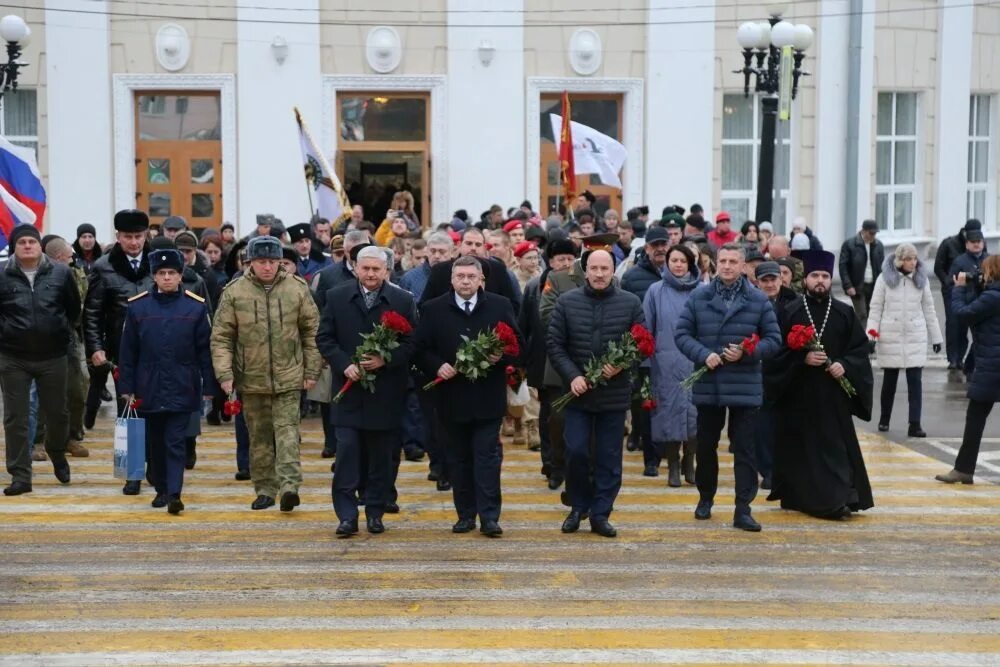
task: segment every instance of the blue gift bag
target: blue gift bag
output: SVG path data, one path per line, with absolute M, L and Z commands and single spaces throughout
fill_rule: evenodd
M 145 473 L 145 420 L 137 417 L 135 409 L 129 404 L 122 416 L 116 419 L 114 438 L 114 477 L 131 481 L 143 480 Z

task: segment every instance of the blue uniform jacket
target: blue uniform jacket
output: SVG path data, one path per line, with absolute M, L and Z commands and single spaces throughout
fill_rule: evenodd
M 210 353 L 211 326 L 207 307 L 203 300 L 187 292 L 159 293 L 155 289 L 132 298 L 128 305 L 120 348 L 118 388 L 122 395 L 131 394 L 142 401 L 140 410 L 144 412 L 195 412 L 201 409 L 202 396 L 211 394 L 216 384 Z

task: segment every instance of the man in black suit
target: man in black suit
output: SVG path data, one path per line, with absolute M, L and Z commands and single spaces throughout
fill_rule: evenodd
M 358 532 L 358 486 L 365 488 L 367 530 L 375 535 L 384 532 L 382 518 L 388 498 L 393 473 L 392 450 L 400 444 L 401 408 L 406 398 L 409 366 L 413 348 L 412 335 L 399 335 L 399 345 L 387 360 L 379 356 L 367 356 L 358 365 L 352 360 L 355 350 L 362 342 L 362 335 L 370 333 L 379 324 L 384 313 L 394 311 L 405 317 L 413 327 L 416 323 L 416 308 L 411 294 L 386 282 L 390 269 L 384 249 L 369 245 L 358 253 L 355 268 L 357 281 L 344 283 L 328 291 L 317 337 L 319 350 L 333 371 L 333 393 L 338 393 L 348 379 L 354 382 L 340 402 L 331 404 L 331 421 L 336 430 L 338 449 L 332 489 L 334 507 L 340 523 L 336 533 L 345 537 Z M 370 394 L 360 383 L 362 372 L 374 374 L 375 392 Z M 367 470 L 361 471 L 362 462 L 367 462 Z
M 459 257 L 471 256 L 478 258 L 483 267 L 484 281 L 483 287 L 486 291 L 506 297 L 510 301 L 515 312 L 519 309 L 521 300 L 519 288 L 515 289 L 516 279 L 512 277 L 504 263 L 487 255 L 486 243 L 483 231 L 475 227 L 469 227 L 464 230 L 458 250 Z M 450 260 L 433 266 L 426 286 L 420 301 L 421 305 L 432 299 L 450 293 L 453 286 L 452 267 L 456 260 Z
M 481 264 L 474 257 L 461 257 L 451 267 L 453 290 L 423 304 L 418 328 L 415 337 L 415 359 L 419 368 L 432 377 L 437 376 L 447 380 L 428 391 L 439 393 L 440 404 L 448 408 L 441 414 L 448 436 L 447 460 L 458 521 L 453 527 L 454 533 L 465 533 L 475 529 L 477 513 L 481 523 L 480 531 L 491 538 L 503 534 L 498 522 L 501 510 L 499 429 L 506 410 L 506 388 L 505 365 L 518 361 L 495 357 L 486 376 L 473 382 L 457 373 L 453 366 L 458 348 L 464 343 L 462 336 L 473 338 L 503 322 L 518 332 L 513 309 L 508 299 L 482 290 L 484 278 Z M 521 334 L 517 334 L 522 351 Z

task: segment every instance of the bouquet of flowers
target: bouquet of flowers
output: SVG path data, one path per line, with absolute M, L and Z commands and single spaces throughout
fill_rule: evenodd
M 691 390 L 698 380 L 711 370 L 707 366 L 701 366 L 679 384 L 683 390 Z M 760 341 L 759 335 L 755 333 L 751 336 L 743 339 L 740 343 L 740 347 L 743 351 L 745 355 L 752 355 Z M 726 362 L 723 359 L 723 366 Z
M 584 370 L 584 376 L 590 389 L 606 383 L 603 373 L 604 366 L 609 365 L 617 368 L 628 369 L 654 354 L 655 350 L 655 341 L 652 333 L 641 324 L 635 324 L 619 340 L 609 342 L 605 353 L 600 357 L 594 357 L 587 364 Z M 575 395 L 571 392 L 567 392 L 552 402 L 552 410 L 560 411 L 574 399 Z
M 824 351 L 823 347 L 816 336 L 815 326 L 809 325 L 793 325 L 787 337 L 787 344 L 789 349 L 795 351 L 801 350 L 812 351 Z M 854 396 L 858 393 L 845 375 L 836 380 L 848 396 Z M 824 365 L 824 368 L 829 368 L 831 364 L 828 358 Z
M 226 416 L 232 417 L 240 414 L 242 407 L 242 402 L 236 398 L 235 392 L 231 392 L 228 397 L 228 400 L 223 403 L 223 414 Z
M 357 382 L 370 393 L 375 393 L 375 381 L 374 372 L 364 370 L 361 365 L 365 356 L 380 356 L 387 364 L 391 359 L 393 350 L 400 346 L 399 337 L 412 333 L 412 327 L 407 319 L 402 315 L 394 311 L 388 311 L 382 314 L 379 324 L 375 326 L 371 332 L 361 336 L 362 342 L 356 349 L 351 359 L 352 363 L 358 368 L 361 376 Z M 347 379 L 340 390 L 331 400 L 335 403 L 339 403 L 347 391 L 356 383 L 352 379 Z
M 503 322 L 499 322 L 493 329 L 480 333 L 474 340 L 462 335 L 463 342 L 457 351 L 454 367 L 458 374 L 463 375 L 471 381 L 475 381 L 487 375 L 490 368 L 494 365 L 489 358 L 498 356 L 519 357 L 520 349 L 516 334 L 510 326 Z M 428 390 L 445 381 L 445 378 L 438 376 L 422 388 Z

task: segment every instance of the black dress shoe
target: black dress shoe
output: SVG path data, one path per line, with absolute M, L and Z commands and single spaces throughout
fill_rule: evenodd
M 357 518 L 353 520 L 347 520 L 341 521 L 338 527 L 335 531 L 337 535 L 344 536 L 348 536 L 356 534 L 358 531 L 358 523 Z
M 771 490 L 772 488 L 773 480 L 772 475 L 764 475 L 762 480 L 760 484 L 760 488 L 766 490 Z
M 125 483 L 122 491 L 124 495 L 139 495 L 141 488 L 141 481 L 137 480 L 130 480 Z
M 697 505 L 694 514 L 695 518 L 699 520 L 706 520 L 711 518 L 712 501 L 700 500 Z
M 85 410 L 84 419 L 84 426 L 88 431 L 94 428 L 98 411 L 98 409 L 96 408 L 87 407 Z
M 170 500 L 167 506 L 167 510 L 169 514 L 174 515 L 178 514 L 184 510 L 184 505 L 179 496 L 173 496 Z
M 71 475 L 69 463 L 64 457 L 62 461 L 58 462 L 53 461 L 53 472 L 58 481 L 62 484 L 69 484 L 71 480 Z
M 640 448 L 640 444 L 638 440 L 630 437 L 627 442 L 626 447 L 627 451 L 632 452 L 636 451 Z
M 925 438 L 927 435 L 925 431 L 921 428 L 920 422 L 910 422 L 908 430 L 908 437 Z
M 889 429 L 889 424 L 885 423 L 879 423 L 878 426 L 878 431 L 881 432 L 887 432 Z
M 609 538 L 617 537 L 617 531 L 606 519 L 600 518 L 602 519 L 591 519 L 591 532 Z
M 219 410 L 210 410 L 206 415 L 206 421 L 208 425 L 215 426 L 221 426 L 221 416 Z
M 151 507 L 156 508 L 162 508 L 167 505 L 168 501 L 166 494 L 157 493 L 151 503 Z
M 300 505 L 300 498 L 298 494 L 294 492 L 286 492 L 281 496 L 280 507 L 280 511 L 285 512 L 290 512 L 296 507 Z
M 251 473 L 247 470 L 239 470 L 235 475 L 235 479 L 238 481 L 247 481 L 251 479 Z
M 458 534 L 470 532 L 476 528 L 476 520 L 473 518 L 469 519 L 461 519 L 453 525 L 452 532 Z
M 646 465 L 644 470 L 643 475 L 647 477 L 657 477 L 659 473 L 657 466 L 650 464 Z
M 3 492 L 5 496 L 15 496 L 32 492 L 32 484 L 19 481 L 13 481 L 11 485 L 5 488 Z
M 438 479 L 436 482 L 436 487 L 437 491 L 445 492 L 451 490 L 452 486 L 449 480 L 445 479 Z
M 251 505 L 251 510 L 262 510 L 274 506 L 275 502 L 273 498 L 265 495 L 259 495 Z
M 562 505 L 572 508 L 572 503 L 570 502 L 568 493 L 565 489 L 560 494 L 560 500 Z
M 480 532 L 487 537 L 499 537 L 503 533 L 502 529 L 497 521 L 489 520 L 483 522 L 480 528 Z
M 385 532 L 385 528 L 382 519 L 377 517 L 372 517 L 367 519 L 367 529 L 369 533 L 374 534 L 380 534 Z
M 567 516 L 562 524 L 561 531 L 564 533 L 574 533 L 578 531 L 582 518 L 582 514 L 576 510 L 572 510 Z
M 390 514 L 397 514 L 400 512 L 400 508 L 398 504 L 394 502 L 387 502 L 385 506 L 384 512 Z
M 742 530 L 750 532 L 761 532 L 761 525 L 749 514 L 739 514 L 734 516 L 733 526 Z
M 107 388 L 103 388 L 101 391 L 101 400 L 104 402 L 110 402 L 113 398 L 111 394 Z
M 336 454 L 336 450 L 324 447 L 321 453 L 321 457 L 325 459 L 334 458 Z
M 563 484 L 564 480 L 562 476 L 557 474 L 553 474 L 548 479 L 548 488 L 551 490 L 556 490 Z
M 415 446 L 404 448 L 404 458 L 408 461 L 414 462 L 423 460 L 425 453 L 423 449 Z
M 193 449 L 187 453 L 185 464 L 185 470 L 193 470 L 196 464 L 197 458 L 196 452 Z
M 436 482 L 440 478 L 439 473 L 432 469 L 428 473 L 426 480 Z

